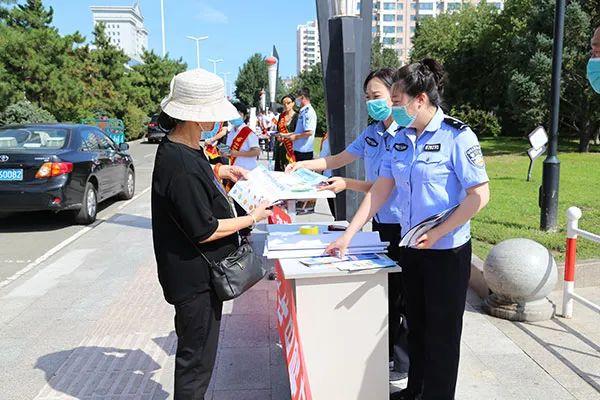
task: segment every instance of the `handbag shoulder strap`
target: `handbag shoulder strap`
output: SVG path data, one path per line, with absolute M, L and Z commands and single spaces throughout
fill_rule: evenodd
M 168 214 L 173 223 L 175 224 L 180 231 L 192 245 L 196 250 L 204 259 L 208 264 L 210 267 L 212 264 L 207 258 L 204 254 L 199 248 L 197 244 L 193 241 L 181 226 L 176 219 L 169 210 Z

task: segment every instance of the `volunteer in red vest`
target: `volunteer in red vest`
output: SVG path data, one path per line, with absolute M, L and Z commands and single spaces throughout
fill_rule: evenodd
M 288 94 L 281 99 L 284 109 L 280 114 L 277 124 L 277 130 L 279 134 L 288 134 L 295 131 L 298 115 L 294 109 L 294 105 L 295 99 L 292 95 Z M 282 136 L 278 136 L 276 141 L 274 153 L 275 167 L 275 171 L 284 171 L 287 165 L 296 161 L 293 144 L 292 141 Z
M 230 160 L 230 165 L 238 166 L 250 171 L 256 167 L 258 163 L 258 158 L 261 152 L 259 145 L 258 138 L 255 132 L 244 123 L 244 116 L 243 111 L 238 110 L 240 114 L 240 117 L 230 121 L 233 127 L 232 131 L 228 133 L 227 140 L 227 145 L 231 148 L 229 156 Z
M 230 121 L 233 128 L 228 134 L 227 139 L 227 144 L 230 148 L 229 159 L 229 165 L 243 168 L 249 171 L 253 169 L 257 166 L 258 157 L 261 152 L 258 141 L 258 137 L 253 130 L 248 127 L 244 121 L 244 112 L 238 108 L 240 117 Z M 246 215 L 245 210 L 238 204 L 234 202 L 235 209 L 238 216 L 242 216 Z M 251 233 L 251 229 L 244 229 L 240 231 L 240 235 L 247 236 Z M 231 189 L 233 182 L 229 181 L 226 185 L 227 190 Z

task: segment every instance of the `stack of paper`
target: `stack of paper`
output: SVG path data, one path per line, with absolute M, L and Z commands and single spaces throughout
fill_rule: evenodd
M 258 204 L 264 201 L 274 204 L 280 200 L 323 198 L 336 197 L 332 191 L 317 191 L 317 186 L 329 178 L 305 169 L 300 169 L 288 174 L 281 172 L 269 171 L 263 166 L 259 166 L 249 172 L 247 180 L 239 181 L 234 185 L 229 194 L 246 212 L 250 212 L 254 210 Z
M 339 238 L 345 232 L 327 232 L 316 235 L 299 235 L 301 234 L 268 236 L 265 248 L 265 254 L 269 259 L 302 258 L 319 256 L 323 255 L 325 250 L 329 244 Z M 389 242 L 381 242 L 378 232 L 358 232 L 353 238 L 346 251 L 346 255 L 385 253 Z

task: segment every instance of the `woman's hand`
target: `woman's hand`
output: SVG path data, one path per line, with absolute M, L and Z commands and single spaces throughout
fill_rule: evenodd
M 205 139 L 205 144 L 211 145 L 211 146 L 216 142 L 217 142 L 218 138 L 217 140 L 215 136 Z
M 239 180 L 243 180 L 247 179 L 248 171 L 245 169 L 238 166 L 223 165 L 220 166 L 218 171 L 219 173 L 219 178 L 231 180 L 232 182 L 236 182 Z
M 325 249 L 325 253 L 334 256 L 341 258 L 345 255 L 347 248 L 350 243 L 351 239 L 346 233 L 336 240 L 328 245 L 329 246 Z
M 304 162 L 302 161 L 298 161 L 300 162 L 294 162 L 287 165 L 285 172 L 287 173 L 291 173 L 297 170 L 297 169 L 304 168 Z
M 249 214 L 255 218 L 253 219 L 257 222 L 261 221 L 267 218 L 273 214 L 273 213 L 271 209 L 272 206 L 269 202 L 263 201 Z
M 347 183 L 345 179 L 341 177 L 332 177 L 325 182 L 320 186 L 317 189 L 317 191 L 330 190 L 337 194 L 347 189 Z
M 434 228 L 419 237 L 416 244 L 414 248 L 419 249 L 428 249 L 432 247 L 441 237 L 439 231 L 435 228 Z

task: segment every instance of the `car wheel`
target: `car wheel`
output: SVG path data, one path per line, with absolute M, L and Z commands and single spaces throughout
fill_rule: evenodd
M 124 189 L 117 197 L 121 200 L 128 200 L 132 198 L 133 198 L 135 191 L 135 176 L 134 171 L 130 168 L 129 167 L 127 174 L 125 182 Z
M 92 183 L 88 182 L 86 185 L 82 202 L 82 206 L 75 216 L 75 222 L 79 224 L 87 225 L 92 223 L 96 220 L 98 205 L 97 193 L 96 189 Z

